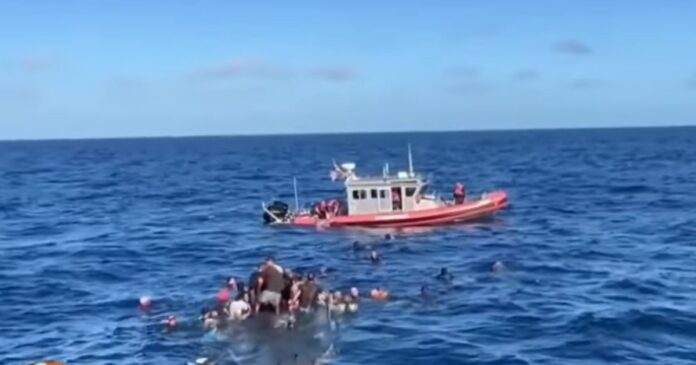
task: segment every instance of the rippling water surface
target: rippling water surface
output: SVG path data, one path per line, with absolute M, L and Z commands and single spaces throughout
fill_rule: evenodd
M 305 363 L 328 350 L 323 360 L 337 364 L 438 364 L 461 363 L 496 364 L 694 364 L 696 333 L 696 193 L 696 128 L 545 131 L 273 137 L 97 140 L 90 141 L 0 142 L 0 364 L 19 364 L 49 358 L 76 364 L 183 364 L 200 356 L 215 358 L 220 364 Z M 406 144 L 411 142 L 418 171 L 431 174 L 435 188 L 448 195 L 455 180 L 463 180 L 471 194 L 499 188 L 508 191 L 512 205 L 491 222 L 426 230 L 395 232 L 396 240 L 383 242 L 383 232 L 294 230 L 264 227 L 260 223 L 260 201 L 275 197 L 292 202 L 292 178 L 297 175 L 302 202 L 335 194 L 339 187 L 328 180 L 331 159 L 357 161 L 359 171 L 379 172 L 384 161 L 394 169 L 406 166 Z M 390 289 L 395 299 L 384 304 L 365 300 L 358 315 L 340 320 L 336 331 L 320 329 L 290 335 L 257 328 L 241 328 L 216 338 L 204 335 L 195 321 L 199 310 L 210 301 L 226 276 L 246 277 L 265 255 L 273 253 L 286 266 L 310 269 L 330 267 L 324 285 L 341 290 L 354 285 L 365 291 L 377 285 Z M 349 247 L 354 240 L 375 245 L 386 261 L 376 267 Z M 183 324 L 174 334 L 163 333 L 159 320 L 173 312 Z M 153 313 L 145 316 L 136 309 L 137 297 L 148 294 L 156 298 Z M 433 279 L 440 267 L 448 267 L 455 275 L 454 283 L 444 286 Z M 490 267 L 496 259 L 506 263 L 507 271 L 492 274 Z M 424 301 L 419 298 L 420 285 L 428 285 L 433 300 Z M 295 350 L 302 356 L 297 360 L 282 358 Z

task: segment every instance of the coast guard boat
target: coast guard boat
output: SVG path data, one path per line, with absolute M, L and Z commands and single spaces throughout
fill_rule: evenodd
M 334 162 L 334 169 L 331 173 L 332 180 L 343 180 L 345 188 L 345 197 L 323 201 L 316 204 L 310 209 L 299 210 L 297 194 L 297 186 L 295 182 L 295 211 L 291 211 L 286 203 L 275 201 L 268 205 L 262 204 L 264 221 L 268 224 L 278 224 L 300 226 L 397 228 L 427 226 L 456 223 L 476 220 L 490 216 L 504 208 L 508 202 L 506 193 L 501 190 L 483 194 L 479 197 L 453 200 L 444 200 L 429 192 L 429 183 L 421 175 L 414 173 L 410 147 L 409 145 L 409 171 L 402 171 L 390 176 L 388 163 L 383 169 L 382 176 L 372 177 L 358 176 L 355 171 L 356 165 L 352 163 L 344 163 L 339 166 Z

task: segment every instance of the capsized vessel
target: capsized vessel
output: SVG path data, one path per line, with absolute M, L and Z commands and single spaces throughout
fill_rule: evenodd
M 479 197 L 454 200 L 445 200 L 429 192 L 429 182 L 418 174 L 414 173 L 410 148 L 409 145 L 409 171 L 402 171 L 390 176 L 388 164 L 384 167 L 382 176 L 372 177 L 364 177 L 356 175 L 354 163 L 345 163 L 338 166 L 334 161 L 334 168 L 331 172 L 332 180 L 342 180 L 345 187 L 345 197 L 323 201 L 314 205 L 311 209 L 302 210 L 298 208 L 296 191 L 296 210 L 292 212 L 286 203 L 275 201 L 268 205 L 262 204 L 264 221 L 269 224 L 279 224 L 301 226 L 398 228 L 449 224 L 477 220 L 493 215 L 508 204 L 507 194 L 502 191 L 495 191 L 483 194 Z

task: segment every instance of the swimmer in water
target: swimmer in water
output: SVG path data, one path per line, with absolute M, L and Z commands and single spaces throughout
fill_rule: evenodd
M 174 330 L 177 324 L 176 318 L 174 315 L 170 315 L 164 320 L 165 328 L 164 332 L 170 332 Z
M 450 273 L 449 272 L 447 268 L 443 267 L 440 272 L 435 279 L 446 282 L 451 282 L 453 279 L 453 275 Z
M 356 313 L 358 310 L 358 303 L 353 300 L 355 298 L 351 295 L 347 295 L 343 297 L 345 308 L 346 313 Z
M 503 262 L 501 261 L 495 261 L 492 266 L 491 270 L 496 273 L 499 273 L 504 271 L 507 269 Z
M 220 324 L 218 312 L 219 311 L 213 310 L 205 314 L 203 322 L 203 325 L 204 329 L 209 330 L 216 330 L 219 326 Z
M 373 289 L 370 294 L 373 299 L 380 300 L 384 300 L 388 299 L 389 295 L 388 291 L 381 289 L 383 288 L 378 287 L 374 289 Z
M 331 295 L 330 294 L 329 305 L 329 309 L 333 312 L 338 314 L 343 313 L 346 311 L 346 304 L 344 303 L 342 294 L 340 291 L 336 291 L 336 292 Z
M 434 299 L 434 295 L 430 292 L 429 288 L 425 285 L 423 285 L 422 287 L 421 285 L 420 293 L 421 299 L 422 299 L 426 302 L 430 302 Z
M 353 300 L 357 302 L 359 299 L 359 291 L 357 287 L 352 287 L 350 290 L 350 296 L 351 296 Z
M 218 291 L 216 295 L 217 302 L 217 307 L 218 311 L 222 314 L 227 311 L 227 307 L 232 299 L 232 293 L 237 289 L 236 280 L 232 277 L 228 277 L 225 282 L 222 288 Z
M 216 299 L 221 303 L 225 303 L 229 301 L 232 293 L 231 292 L 227 287 L 224 287 L 220 289 L 216 295 Z
M 373 250 L 370 254 L 370 259 L 373 264 L 379 264 L 382 262 L 382 258 L 381 255 L 379 255 L 377 251 Z
M 362 246 L 359 241 L 354 241 L 352 247 L 353 251 L 358 251 L 362 250 Z
M 150 310 L 152 305 L 152 300 L 150 297 L 146 296 L 141 296 L 143 297 L 139 298 L 139 307 L 141 311 L 145 311 L 145 312 Z
M 387 240 L 391 240 L 393 239 L 393 235 L 389 234 L 391 233 L 386 233 L 384 239 Z
M 229 277 L 226 279 L 225 286 L 232 292 L 233 292 L 238 289 L 237 280 L 233 277 Z
M 236 300 L 230 302 L 227 309 L 228 317 L 230 320 L 237 321 L 242 321 L 248 318 L 251 313 L 251 307 L 248 301 L 248 294 L 241 293 Z
M 317 294 L 317 298 L 316 302 L 318 306 L 322 306 L 323 307 L 328 306 L 329 299 L 330 295 L 331 294 L 326 291 L 320 291 L 318 295 Z

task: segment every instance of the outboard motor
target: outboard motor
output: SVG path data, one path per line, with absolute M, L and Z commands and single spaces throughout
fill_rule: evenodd
M 285 203 L 278 201 L 274 201 L 265 209 L 268 211 L 264 211 L 263 216 L 264 222 L 267 224 L 275 222 L 274 217 L 278 219 L 283 220 L 288 216 L 289 210 L 289 206 Z

